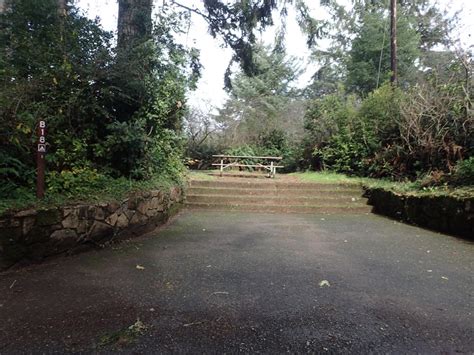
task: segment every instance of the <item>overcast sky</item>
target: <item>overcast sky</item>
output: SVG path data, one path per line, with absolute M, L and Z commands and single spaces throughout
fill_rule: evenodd
M 196 91 L 190 94 L 189 101 L 191 105 L 206 108 L 210 106 L 219 107 L 225 102 L 226 95 L 223 89 L 223 76 L 232 55 L 230 50 L 222 47 L 222 42 L 211 37 L 207 32 L 207 27 L 205 21 L 197 15 L 192 15 L 192 25 L 188 34 L 179 39 L 183 44 L 199 48 L 201 52 L 201 59 L 204 69 Z M 116 0 L 77 0 L 78 6 L 85 11 L 88 16 L 92 18 L 99 17 L 104 28 L 110 31 L 116 31 L 116 27 L 118 7 Z M 453 11 L 461 9 L 461 26 L 459 30 L 464 46 L 474 45 L 474 24 L 472 20 L 474 15 L 474 0 L 439 0 L 440 6 Z M 286 45 L 288 54 L 301 58 L 304 63 L 310 54 L 306 47 L 305 39 L 290 13 L 288 24 L 287 41 Z M 319 18 L 324 17 L 325 11 L 319 7 L 319 1 L 311 0 L 313 15 Z M 300 86 L 306 84 L 315 70 L 314 66 L 309 66 L 299 81 Z M 274 29 L 269 29 L 262 36 L 262 41 L 271 42 L 274 37 Z M 200 0 L 182 0 L 181 2 L 189 6 L 199 4 Z M 344 3 L 348 0 L 339 0 Z

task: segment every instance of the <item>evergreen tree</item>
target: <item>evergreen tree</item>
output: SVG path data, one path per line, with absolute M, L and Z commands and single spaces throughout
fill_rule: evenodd
M 389 20 L 387 13 L 380 9 L 370 9 L 364 13 L 361 19 L 361 24 L 352 43 L 347 62 L 347 88 L 362 95 L 366 95 L 375 89 L 390 78 L 390 55 Z M 417 69 L 415 64 L 420 55 L 419 49 L 420 37 L 416 32 L 413 25 L 407 16 L 399 16 L 397 23 L 397 45 L 399 81 L 401 85 L 410 81 Z
M 288 135 L 295 133 L 295 127 L 303 126 L 289 120 L 287 114 L 292 104 L 299 96 L 299 92 L 292 87 L 300 72 L 297 66 L 295 58 L 286 56 L 284 52 L 257 44 L 254 49 L 255 61 L 255 74 L 251 77 L 242 72 L 236 75 L 233 80 L 234 84 L 230 93 L 231 97 L 220 112 L 218 119 L 224 126 L 227 145 L 254 144 L 259 144 L 275 131 L 281 131 Z M 297 116 L 290 119 L 296 120 Z

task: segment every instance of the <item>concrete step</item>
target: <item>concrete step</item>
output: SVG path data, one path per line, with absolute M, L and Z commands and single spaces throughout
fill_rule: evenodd
M 353 206 L 355 207 L 344 205 L 325 206 L 317 205 L 308 206 L 302 205 L 280 206 L 269 205 L 247 204 L 230 204 L 224 203 L 220 204 L 194 203 L 187 202 L 186 205 L 188 209 L 201 209 L 223 211 L 242 211 L 251 212 L 274 213 L 321 213 L 319 214 L 346 213 L 358 214 L 365 213 L 370 213 L 371 209 L 371 206 L 365 205 Z
M 345 188 L 341 187 L 335 190 L 327 189 L 300 189 L 274 188 L 273 189 L 267 188 L 262 189 L 260 188 L 243 188 L 221 187 L 190 187 L 188 190 L 188 195 L 215 195 L 238 196 L 314 196 L 318 196 L 322 197 L 326 196 L 351 197 L 360 197 L 363 191 L 359 188 Z
M 224 172 L 221 176 L 220 172 L 212 172 L 207 174 L 210 176 L 220 177 L 229 178 L 227 177 L 236 178 L 246 178 L 265 179 L 269 179 L 268 172 L 244 172 L 240 172 L 236 171 L 234 172 Z
M 366 204 L 366 199 L 362 197 L 362 188 L 356 184 L 328 183 L 304 183 L 293 181 L 289 179 L 247 179 L 226 177 L 209 180 L 191 180 L 187 195 L 186 206 L 191 209 L 201 209 L 261 212 L 302 213 L 367 213 L 371 211 L 371 207 Z
M 204 195 L 188 194 L 186 198 L 187 202 L 192 203 L 218 204 L 241 205 L 257 205 L 290 206 L 298 205 L 303 206 L 341 206 L 362 206 L 366 205 L 366 198 L 331 195 L 323 197 L 317 196 L 283 196 L 279 195 L 273 196 L 244 196 L 212 195 Z
M 226 180 L 221 180 L 218 179 L 214 180 L 190 180 L 190 188 L 200 187 L 201 188 L 240 188 L 255 189 L 278 190 L 320 190 L 329 191 L 346 190 L 361 191 L 360 186 L 355 184 L 344 184 L 322 183 L 298 183 L 280 182 L 269 179 L 261 181 L 257 179 L 246 179 L 243 182 L 244 179 Z

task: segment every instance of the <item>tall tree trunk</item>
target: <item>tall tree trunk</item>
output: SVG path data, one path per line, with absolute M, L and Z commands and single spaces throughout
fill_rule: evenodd
M 147 39 L 151 36 L 152 26 L 151 13 L 152 15 L 152 0 L 119 0 L 118 26 L 118 44 L 119 48 L 127 48 L 131 46 L 136 42 L 140 42 Z
M 67 13 L 66 6 L 67 0 L 57 0 L 58 6 L 58 14 L 61 16 L 65 16 Z
M 392 83 L 396 84 L 398 79 L 397 64 L 397 0 L 391 0 L 390 6 L 391 20 L 391 73 L 392 71 L 391 80 Z
M 5 1 L 7 0 L 0 0 L 0 14 L 4 12 L 6 8 L 6 6 Z

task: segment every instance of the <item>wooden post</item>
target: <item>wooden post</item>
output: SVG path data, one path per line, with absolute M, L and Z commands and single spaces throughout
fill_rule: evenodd
M 274 172 L 273 161 L 271 161 L 270 166 L 270 177 L 274 177 Z
M 397 9 L 397 0 L 391 0 L 390 6 L 391 20 L 391 73 L 392 71 L 391 82 L 396 84 L 398 79 L 397 66 Z
M 224 160 L 222 159 L 221 158 L 220 169 L 220 175 L 222 178 L 223 174 L 224 164 Z
M 45 186 L 45 165 L 46 143 L 46 122 L 42 120 L 39 122 L 38 129 L 38 133 L 37 156 L 37 175 L 36 194 L 37 198 L 41 199 L 44 198 Z

